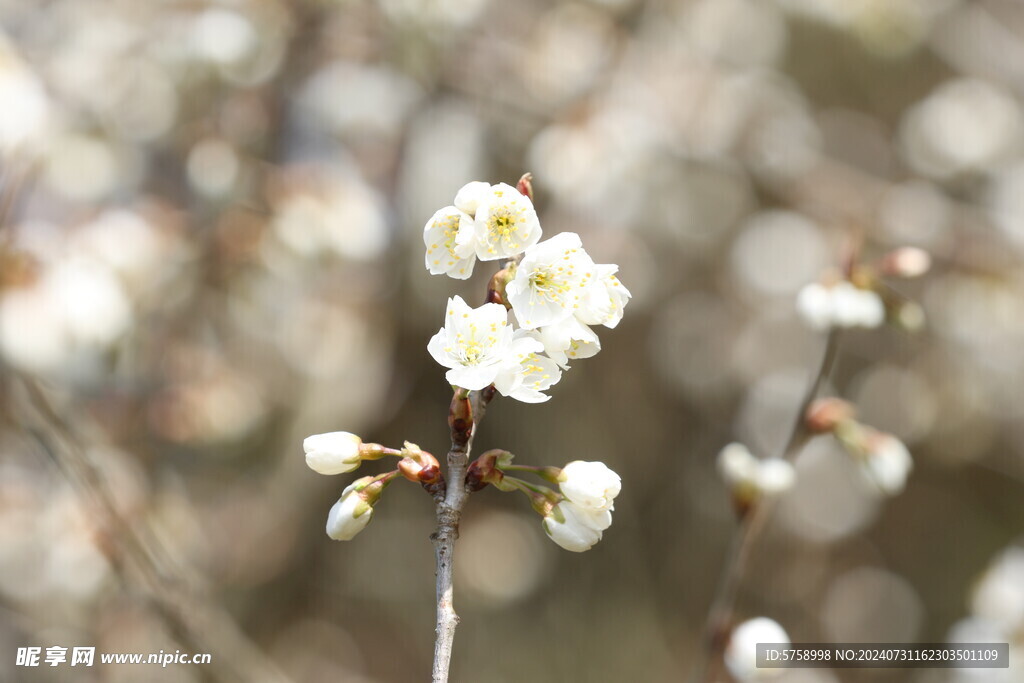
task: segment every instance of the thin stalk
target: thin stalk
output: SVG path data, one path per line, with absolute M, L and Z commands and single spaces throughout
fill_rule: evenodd
M 731 544 L 721 579 L 704 627 L 705 655 L 693 680 L 705 683 L 714 683 L 720 676 L 723 654 L 727 642 L 738 593 L 754 542 L 764 528 L 772 507 L 770 499 L 761 499 L 743 517 Z M 810 435 L 804 424 L 805 413 L 831 371 L 835 360 L 839 339 L 839 331 L 833 328 L 829 333 L 818 369 L 802 399 L 781 456 L 784 460 L 792 460 L 806 442 Z

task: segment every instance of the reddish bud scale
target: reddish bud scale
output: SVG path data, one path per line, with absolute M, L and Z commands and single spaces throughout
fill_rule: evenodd
M 532 203 L 534 199 L 532 184 L 532 173 L 526 172 L 519 180 L 516 187 L 519 192 L 530 199 Z
M 468 466 L 466 477 L 466 486 L 469 491 L 474 492 L 481 490 L 487 486 L 487 482 L 483 480 L 483 473 L 480 466 L 479 461 L 475 461 Z
M 448 422 L 450 428 L 453 445 L 467 445 L 472 432 L 473 422 L 472 409 L 468 395 L 460 397 L 462 390 L 458 390 L 453 397 L 450 407 Z
M 511 309 L 511 305 L 508 301 L 505 293 L 507 284 L 513 279 L 513 273 L 511 267 L 505 267 L 494 274 L 488 284 L 487 299 L 487 303 L 497 303 L 502 305 L 507 309 Z
M 814 401 L 808 408 L 805 414 L 805 427 L 811 434 L 822 434 L 834 432 L 838 425 L 853 418 L 855 414 L 854 406 L 848 402 L 838 398 L 830 397 Z

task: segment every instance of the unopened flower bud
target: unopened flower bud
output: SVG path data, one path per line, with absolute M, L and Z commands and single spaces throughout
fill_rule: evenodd
M 472 408 L 469 400 L 468 393 L 462 390 L 457 390 L 453 396 L 450 406 L 448 421 L 450 429 L 452 442 L 466 444 L 472 432 L 473 422 Z
M 564 496 L 576 505 L 587 509 L 601 511 L 613 509 L 614 498 L 618 495 L 621 489 L 621 478 L 602 462 L 573 461 L 565 466 L 558 478 L 560 488 Z
M 350 540 L 369 524 L 373 514 L 373 508 L 372 503 L 367 501 L 361 491 L 376 479 L 371 476 L 357 480 L 344 490 L 343 494 L 330 510 L 326 527 L 327 536 L 336 540 Z
M 307 465 L 316 472 L 328 475 L 350 472 L 358 468 L 363 458 L 361 452 L 362 440 L 356 435 L 346 432 L 332 432 L 308 436 L 303 443 Z
M 513 264 L 496 272 L 492 277 L 488 285 L 487 298 L 487 303 L 495 303 L 503 305 L 508 309 L 512 308 L 506 296 L 506 287 L 514 278 L 517 267 Z
M 553 507 L 543 521 L 544 528 L 549 537 L 562 548 L 574 552 L 582 552 L 588 550 L 601 540 L 603 531 L 611 525 L 611 514 L 608 510 L 600 511 L 587 510 L 576 505 L 567 499 Z
M 913 460 L 906 446 L 895 436 L 850 420 L 835 431 L 837 438 L 857 463 L 864 478 L 880 492 L 886 495 L 893 496 L 902 492 L 913 466 Z
M 780 458 L 760 459 L 753 455 L 742 443 L 732 443 L 723 448 L 718 457 L 718 468 L 733 496 L 738 512 L 742 515 L 763 495 L 778 495 L 790 489 L 795 481 L 795 470 L 790 463 Z
M 811 403 L 805 414 L 805 425 L 808 431 L 814 434 L 832 433 L 839 424 L 853 418 L 855 414 L 855 407 L 848 402 L 838 398 L 830 397 L 817 400 Z
M 739 624 L 732 633 L 724 654 L 725 664 L 736 681 L 743 683 L 767 679 L 780 675 L 785 669 L 758 667 L 756 659 L 757 643 L 790 644 L 790 638 L 784 629 L 774 620 L 764 617 L 758 617 Z
M 499 449 L 493 449 L 484 453 L 471 463 L 467 471 L 466 482 L 468 487 L 473 491 L 481 490 L 488 484 L 494 485 L 501 490 L 515 490 L 515 487 L 509 487 L 501 486 L 505 475 L 499 468 L 510 465 L 514 457 L 512 453 Z
M 930 269 L 932 261 L 930 254 L 925 250 L 914 247 L 903 247 L 886 254 L 881 263 L 881 272 L 886 275 L 905 278 L 914 278 L 923 275 Z
M 893 435 L 876 432 L 869 437 L 866 457 L 862 464 L 862 471 L 869 481 L 873 482 L 885 494 L 891 496 L 902 492 L 913 466 L 913 460 L 906 446 Z
M 885 306 L 880 296 L 872 290 L 859 287 L 845 280 L 832 285 L 813 283 L 802 288 L 797 297 L 796 306 L 799 314 L 809 326 L 817 330 L 858 327 L 875 328 L 885 321 Z
M 440 462 L 431 454 L 422 450 L 415 444 L 405 441 L 405 447 L 402 452 L 404 456 L 399 463 L 398 468 L 402 475 L 408 480 L 426 485 L 435 484 L 441 480 Z
M 532 173 L 526 172 L 518 181 L 516 188 L 520 193 L 529 198 L 532 203 L 534 199 L 534 195 L 532 185 Z

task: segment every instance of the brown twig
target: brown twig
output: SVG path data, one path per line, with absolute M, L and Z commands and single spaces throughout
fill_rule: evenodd
M 32 413 L 23 423 L 24 429 L 55 462 L 83 498 L 93 507 L 111 542 L 105 549 L 111 556 L 112 564 L 126 583 L 131 580 L 125 570 L 131 567 L 149 605 L 165 624 L 169 632 L 195 653 L 210 652 L 217 680 L 287 683 L 289 679 L 245 636 L 231 617 L 202 593 L 179 564 L 169 561 L 170 555 L 147 530 L 121 512 L 105 478 L 92 460 L 73 426 L 60 416 L 36 380 L 25 376 L 19 376 L 26 402 Z
M 454 608 L 453 559 L 461 514 L 469 494 L 465 482 L 470 453 L 475 432 L 495 391 L 492 386 L 479 391 L 467 392 L 457 388 L 451 404 L 449 416 L 452 444 L 447 456 L 447 488 L 436 495 L 437 530 L 431 536 L 435 549 L 437 610 L 435 651 L 432 672 L 433 683 L 447 683 L 455 631 L 459 618 Z
M 718 679 L 739 589 L 754 543 L 770 515 L 771 499 L 762 499 L 744 514 L 733 539 L 720 582 L 705 624 L 704 633 L 706 653 L 693 680 L 713 683 Z M 790 460 L 797 454 L 810 436 L 804 425 L 804 415 L 831 371 L 836 355 L 839 339 L 839 330 L 833 329 L 829 333 L 818 370 L 802 399 L 791 430 L 781 454 L 782 459 Z

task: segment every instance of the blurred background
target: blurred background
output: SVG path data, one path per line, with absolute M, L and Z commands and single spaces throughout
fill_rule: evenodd
M 551 544 L 524 498 L 487 489 L 469 499 L 456 556 L 457 629 L 453 681 L 684 681 L 702 655 L 701 629 L 736 525 L 714 461 L 723 444 L 740 439 L 760 456 L 777 455 L 825 342 L 795 317 L 795 292 L 837 262 L 848 235 L 863 234 L 868 261 L 904 244 L 927 249 L 937 264 L 927 276 L 898 286 L 928 317 L 916 333 L 895 326 L 846 334 L 827 391 L 856 401 L 863 421 L 898 435 L 912 450 L 916 466 L 904 494 L 888 500 L 868 489 L 833 440 L 814 439 L 797 458 L 798 485 L 781 503 L 755 548 L 736 617 L 771 616 L 797 641 L 938 641 L 980 639 L 1015 643 L 1016 668 L 989 672 L 792 670 L 779 679 L 799 683 L 1021 681 L 1024 634 L 1024 352 L 1024 4 L 1013 0 L 583 0 L 576 2 L 465 0 L 161 0 L 0 0 L 0 679 L 5 681 L 426 680 L 433 649 L 433 505 L 423 491 L 400 481 L 388 489 L 368 530 L 348 543 L 324 535 L 325 515 L 353 476 L 319 477 L 303 464 L 303 437 L 343 429 L 393 447 L 408 439 L 441 456 L 446 450 L 449 388 L 425 349 L 452 294 L 482 303 L 491 263 L 464 282 L 426 274 L 421 227 L 468 180 L 512 183 L 531 170 L 544 234 L 577 231 L 597 262 L 616 262 L 633 299 L 619 328 L 602 331 L 603 352 L 574 366 L 543 406 L 496 399 L 478 435 L 475 451 L 505 447 L 526 465 L 602 459 L 624 478 L 614 524 L 594 550 L 578 556 Z M 211 651 L 211 666 L 16 668 L 17 647 L 92 645 L 105 652 Z

